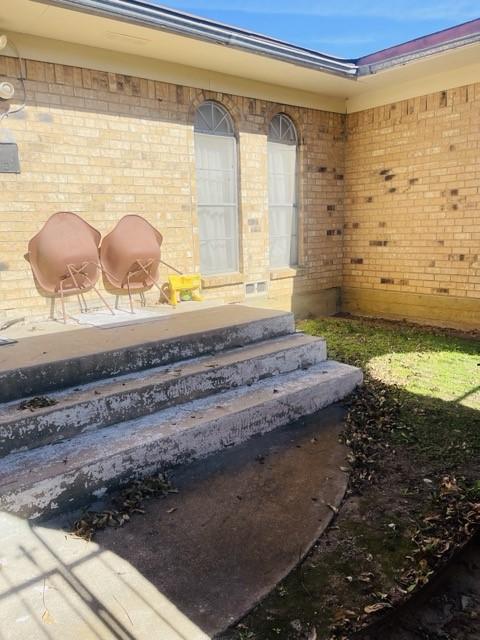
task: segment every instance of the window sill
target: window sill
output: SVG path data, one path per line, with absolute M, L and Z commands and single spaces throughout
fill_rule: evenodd
M 302 275 L 304 271 L 302 266 L 296 266 L 294 267 L 285 267 L 272 269 L 270 272 L 270 280 L 277 280 L 296 277 L 297 276 Z
M 244 274 L 237 272 L 233 273 L 219 274 L 204 276 L 202 276 L 202 288 L 206 289 L 232 285 L 243 284 L 245 283 L 245 279 Z

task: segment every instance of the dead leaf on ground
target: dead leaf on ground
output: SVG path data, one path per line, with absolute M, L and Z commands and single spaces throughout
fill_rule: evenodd
M 49 625 L 53 624 L 56 622 L 54 618 L 46 608 L 42 616 L 42 622 Z
M 386 602 L 378 602 L 364 607 L 364 612 L 369 615 L 376 613 L 383 610 L 387 608 L 391 608 L 390 604 Z

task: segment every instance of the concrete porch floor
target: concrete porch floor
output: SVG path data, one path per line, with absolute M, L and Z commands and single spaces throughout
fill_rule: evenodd
M 15 325 L 2 332 L 2 336 L 18 339 L 18 342 L 0 347 L 0 371 L 19 367 L 77 357 L 118 349 L 160 340 L 167 340 L 184 336 L 188 339 L 191 334 L 205 332 L 280 315 L 284 312 L 237 304 L 223 305 L 193 303 L 180 303 L 178 307 L 148 318 L 132 316 L 131 322 L 117 326 L 105 327 L 70 324 L 65 325 L 61 322 L 51 321 L 25 326 Z M 30 331 L 29 326 L 37 327 L 35 331 Z
M 262 338 L 265 323 L 285 320 L 286 325 L 291 324 L 291 315 L 284 312 L 233 304 L 190 310 L 186 312 L 176 312 L 118 326 L 106 327 L 90 326 L 61 331 L 54 335 L 48 331 L 39 335 L 23 336 L 17 342 L 0 346 L 0 399 L 7 400 L 21 390 L 23 395 L 34 395 L 44 386 L 44 391 L 65 386 L 73 386 L 117 373 L 143 369 L 154 365 L 150 360 L 154 357 L 161 365 L 162 353 L 168 344 L 173 350 L 171 359 L 176 360 L 194 356 L 188 352 L 193 339 L 204 341 L 204 349 L 216 352 L 222 332 L 226 334 L 241 333 L 242 327 L 258 326 L 258 340 Z M 37 380 L 29 386 L 27 379 L 32 376 Z M 137 359 L 133 364 L 135 352 Z
M 79 308 L 75 314 L 70 315 L 66 323 L 59 317 L 55 319 L 49 318 L 38 319 L 26 318 L 20 318 L 5 329 L 0 331 L 0 336 L 16 340 L 33 337 L 47 336 L 51 334 L 70 332 L 92 328 L 86 322 L 82 322 L 82 317 L 93 319 L 97 316 L 104 316 L 106 320 L 110 314 L 105 308 L 94 308 L 85 314 L 80 313 Z M 124 305 L 119 309 L 114 309 L 117 321 L 119 314 L 124 320 L 126 324 L 132 325 L 157 320 L 174 318 L 181 314 L 202 311 L 207 309 L 226 306 L 222 300 L 204 300 L 200 302 L 189 301 L 181 302 L 174 308 L 166 304 L 148 305 L 144 307 L 135 306 L 133 315 Z M 95 328 L 109 329 L 110 327 L 104 326 Z
M 299 423 L 280 428 L 269 434 L 174 471 L 171 478 L 180 493 L 146 503 L 146 514 L 134 517 L 123 529 L 101 531 L 94 542 L 88 543 L 65 534 L 65 521 L 45 523 L 38 526 L 5 513 L 0 514 L 0 611 L 2 640 L 157 640 L 203 640 L 218 633 L 241 616 L 293 568 L 328 524 L 333 514 L 329 505 L 339 505 L 346 487 L 347 477 L 340 469 L 345 457 L 345 449 L 337 442 L 344 410 L 335 405 Z

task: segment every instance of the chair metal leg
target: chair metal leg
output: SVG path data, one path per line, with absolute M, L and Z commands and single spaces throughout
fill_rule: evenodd
M 137 261 L 137 264 L 139 264 L 140 268 L 145 272 L 147 276 L 151 281 L 153 285 L 157 288 L 168 304 L 171 304 L 170 300 L 166 294 L 163 290 L 158 284 L 156 280 L 155 280 L 147 270 L 148 264 L 146 268 L 141 262 Z M 151 260 L 150 263 L 151 265 Z
M 113 317 L 115 314 L 113 310 L 106 300 L 97 288 L 98 287 L 92 286 L 93 289 L 96 293 L 100 299 L 109 311 Z
M 79 275 L 83 276 L 90 286 L 95 292 L 106 307 L 113 316 L 115 315 L 113 310 L 97 288 L 85 272 L 81 271 L 86 268 L 90 263 L 83 263 L 79 270 L 73 265 L 67 265 L 71 277 L 76 287 L 81 291 L 83 287 L 80 286 L 75 277 Z M 92 263 L 96 265 L 98 269 L 101 266 L 97 263 Z
M 160 259 L 160 263 L 166 266 L 170 269 L 176 272 L 177 274 L 182 275 L 183 275 L 183 272 L 182 272 L 171 265 Z
M 130 287 L 130 272 L 127 276 L 127 287 L 129 299 L 130 307 L 130 311 L 132 315 L 134 314 L 132 298 Z
M 65 306 L 63 288 L 63 281 L 60 281 L 60 287 L 61 303 L 63 315 L 64 323 L 66 326 L 67 322 L 67 318 Z
M 83 302 L 84 308 L 83 312 L 88 312 L 88 308 L 87 303 L 84 296 L 83 292 L 80 292 L 79 296 Z
M 81 313 L 85 313 L 88 312 L 88 308 L 83 292 L 81 292 L 81 291 L 77 293 L 77 298 Z

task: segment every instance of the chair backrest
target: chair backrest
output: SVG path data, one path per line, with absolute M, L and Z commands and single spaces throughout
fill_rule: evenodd
M 160 250 L 162 242 L 162 236 L 149 222 L 139 215 L 126 215 L 120 220 L 112 231 L 103 238 L 100 250 L 101 263 L 104 270 L 104 276 L 114 288 L 125 288 L 129 285 L 138 288 L 151 286 L 156 276 L 160 260 Z
M 44 291 L 52 294 L 57 293 L 62 289 L 66 293 L 73 293 L 80 290 L 84 291 L 93 287 L 99 276 L 98 262 L 99 263 L 98 249 L 101 237 L 100 233 L 76 214 L 69 212 L 59 212 L 52 215 L 37 234 L 30 241 L 28 247 L 29 259 L 33 273 L 39 285 Z

